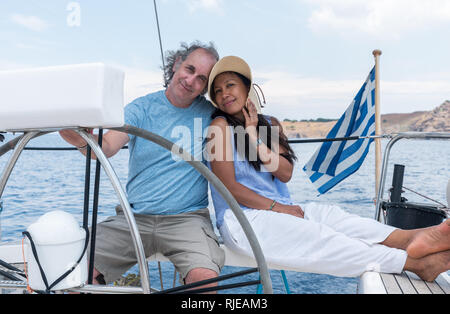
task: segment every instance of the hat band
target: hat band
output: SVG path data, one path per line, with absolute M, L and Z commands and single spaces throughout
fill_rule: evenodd
M 263 98 L 263 102 L 262 103 L 259 95 L 259 94 L 256 90 L 255 88 L 256 94 L 257 96 L 260 104 L 263 109 L 265 107 L 262 104 L 266 105 L 266 101 L 265 96 L 261 88 L 258 84 L 255 83 L 251 84 L 255 87 L 257 87 Z

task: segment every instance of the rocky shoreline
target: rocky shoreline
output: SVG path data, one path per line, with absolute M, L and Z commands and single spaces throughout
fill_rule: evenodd
M 423 111 L 410 113 L 392 114 L 386 114 L 381 116 L 382 134 L 412 131 L 427 132 L 450 132 L 450 100 L 448 100 L 431 111 Z M 320 138 L 325 137 L 338 120 L 325 122 L 299 121 L 281 121 L 283 129 L 288 138 Z

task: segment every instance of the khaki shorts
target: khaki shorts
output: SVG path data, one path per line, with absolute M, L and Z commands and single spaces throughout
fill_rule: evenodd
M 225 256 L 223 250 L 219 247 L 219 243 L 211 222 L 208 209 L 203 209 L 192 212 L 176 215 L 134 215 L 147 258 L 157 252 L 167 257 L 174 265 L 183 278 L 194 268 L 205 268 L 215 271 L 218 275 L 224 264 Z M 116 280 L 130 268 L 137 263 L 136 252 L 125 216 L 118 205 L 117 215 L 108 218 L 97 225 L 97 230 L 94 266 L 104 277 L 107 284 Z

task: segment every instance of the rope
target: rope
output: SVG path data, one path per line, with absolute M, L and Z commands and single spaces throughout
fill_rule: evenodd
M 34 292 L 31 288 L 29 284 L 29 281 L 27 269 L 27 265 L 25 257 L 24 248 L 24 244 L 25 236 L 23 236 L 22 241 L 22 252 L 23 260 L 24 264 L 23 264 L 25 276 L 26 276 L 27 290 L 29 293 L 33 293 Z
M 157 9 L 156 2 L 156 0 L 154 0 L 154 6 L 156 21 L 158 33 L 160 49 L 161 56 L 163 68 L 164 72 L 165 70 L 165 66 L 163 50 L 162 41 L 160 31 L 159 21 Z M 167 82 L 165 82 L 163 83 L 167 84 Z
M 380 138 L 386 138 L 385 134 L 380 136 L 372 136 L 360 137 L 356 136 L 352 137 L 332 138 L 314 138 L 292 139 L 287 139 L 290 144 L 313 143 L 325 142 L 342 141 L 353 140 L 364 139 L 373 138 L 371 139 Z M 25 147 L 24 150 L 35 151 L 76 151 L 79 150 L 75 147 Z M 4 145 L 8 147 L 9 150 L 13 149 L 16 143 L 12 143 L 10 144 L 8 143 Z M 127 144 L 121 148 L 124 149 L 128 149 Z
M 445 208 L 447 208 L 447 206 L 440 202 L 433 199 L 422 194 L 415 191 L 404 186 L 403 187 L 404 189 L 414 193 L 420 196 L 425 198 L 426 199 L 430 200 L 444 207 Z
M 330 138 L 316 138 L 296 139 L 290 139 L 287 141 L 291 144 L 302 143 L 310 143 L 323 142 L 344 141 L 351 140 L 368 139 L 372 139 L 389 137 L 389 135 L 381 135 L 377 136 L 354 136 L 350 137 Z

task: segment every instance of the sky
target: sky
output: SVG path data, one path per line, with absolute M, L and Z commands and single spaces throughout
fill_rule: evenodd
M 450 0 L 173 0 L 156 0 L 163 51 L 177 49 L 181 42 L 189 43 L 197 40 L 214 43 L 221 56 L 236 55 L 244 58 L 252 68 L 255 82 L 261 86 L 267 101 L 264 113 L 283 119 L 339 118 L 355 96 L 374 64 L 373 50 L 380 49 L 380 93 L 381 113 L 403 113 L 434 109 L 450 97 Z M 125 103 L 162 88 L 161 56 L 153 0 L 0 0 L 0 71 L 36 67 L 99 62 L 120 68 L 125 72 Z

